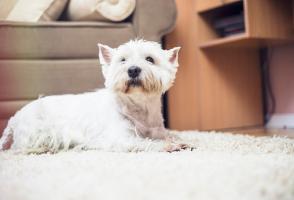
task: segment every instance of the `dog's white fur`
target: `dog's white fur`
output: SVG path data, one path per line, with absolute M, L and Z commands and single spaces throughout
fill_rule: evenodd
M 10 148 L 20 150 L 26 152 L 55 152 L 72 148 L 101 149 L 108 151 L 129 151 L 152 150 L 161 151 L 166 148 L 171 138 L 168 132 L 164 127 L 161 111 L 161 95 L 170 88 L 175 78 L 178 65 L 178 55 L 179 47 L 169 50 L 162 50 L 158 43 L 141 40 L 133 40 L 114 49 L 102 44 L 98 44 L 99 50 L 99 59 L 102 66 L 102 71 L 105 78 L 105 88 L 98 91 L 75 95 L 68 95 L 50 96 L 38 99 L 25 106 L 10 119 L 6 128 L 0 141 L 0 148 L 5 149 L 12 143 Z M 130 81 L 128 74 L 128 69 L 132 66 L 139 66 L 142 70 L 139 76 L 136 80 L 136 84 Z M 167 150 L 177 150 L 181 148 L 178 144 L 171 146 Z M 154 63 L 145 59 L 149 56 L 154 59 Z M 153 145 L 156 140 L 163 145 Z

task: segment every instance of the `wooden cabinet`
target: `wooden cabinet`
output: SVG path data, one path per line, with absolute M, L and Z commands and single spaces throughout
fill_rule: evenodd
M 220 1 L 214 0 L 185 0 L 187 1 L 177 0 L 178 12 L 178 17 L 175 30 L 167 36 L 166 40 L 167 48 L 175 46 L 182 46 L 179 63 L 180 65 L 175 84 L 168 93 L 168 102 L 169 124 L 170 128 L 182 130 L 187 129 L 195 129 L 206 130 L 245 127 L 263 125 L 262 82 L 261 77 L 260 48 L 269 45 L 280 44 L 293 41 L 292 0 L 246 0 L 242 1 L 236 0 L 224 0 Z M 244 15 L 244 32 L 237 35 L 225 37 L 220 36 L 213 26 L 213 22 L 221 17 L 225 16 L 236 11 Z

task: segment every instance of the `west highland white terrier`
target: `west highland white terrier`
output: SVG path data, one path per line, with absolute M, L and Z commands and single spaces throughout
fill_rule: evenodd
M 161 97 L 172 85 L 177 71 L 179 47 L 168 50 L 163 50 L 158 43 L 141 40 L 134 40 L 115 48 L 99 44 L 99 59 L 102 66 L 102 71 L 105 78 L 105 88 L 92 92 L 74 95 L 62 95 L 39 98 L 25 106 L 10 119 L 0 141 L 0 150 L 13 149 L 31 153 L 56 152 L 73 148 L 80 149 L 97 149 L 109 151 L 176 151 L 187 148 L 187 145 L 181 143 L 164 128 L 161 110 Z

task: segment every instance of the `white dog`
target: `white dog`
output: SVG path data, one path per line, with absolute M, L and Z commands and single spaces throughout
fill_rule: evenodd
M 135 40 L 122 45 L 115 49 L 99 43 L 99 59 L 102 66 L 102 71 L 105 78 L 105 88 L 94 92 L 75 95 L 48 96 L 34 101 L 24 107 L 10 119 L 0 141 L 0 148 L 5 150 L 10 148 L 27 152 L 41 153 L 46 152 L 56 152 L 72 148 L 93 149 L 100 149 L 108 151 L 174 151 L 186 148 L 187 146 L 176 142 L 164 127 L 161 109 L 161 95 L 170 88 L 175 78 L 178 65 L 178 57 L 179 47 L 163 51 L 158 43 L 139 40 Z

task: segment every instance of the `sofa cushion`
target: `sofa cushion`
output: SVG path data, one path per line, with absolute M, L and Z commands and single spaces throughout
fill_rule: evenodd
M 0 101 L 18 100 L 35 99 L 41 96 L 53 95 L 57 94 L 78 93 L 91 91 L 104 86 L 104 79 L 102 76 L 101 69 L 99 65 L 98 59 L 79 59 L 65 60 L 58 59 L 54 60 L 0 60 Z
M 68 0 L 29 0 L 31 1 L 25 0 L 18 0 L 6 19 L 8 20 L 15 21 L 27 21 L 31 22 L 46 21 L 51 21 L 56 20 L 60 16 L 64 9 Z
M 97 44 L 99 42 L 110 46 L 115 47 L 135 37 L 135 34 L 131 23 L 117 23 L 95 22 L 48 22 L 30 23 L 2 22 L 0 25 L 0 42 L 1 46 L 0 51 L 0 59 L 37 59 L 60 58 L 97 58 L 98 53 Z

